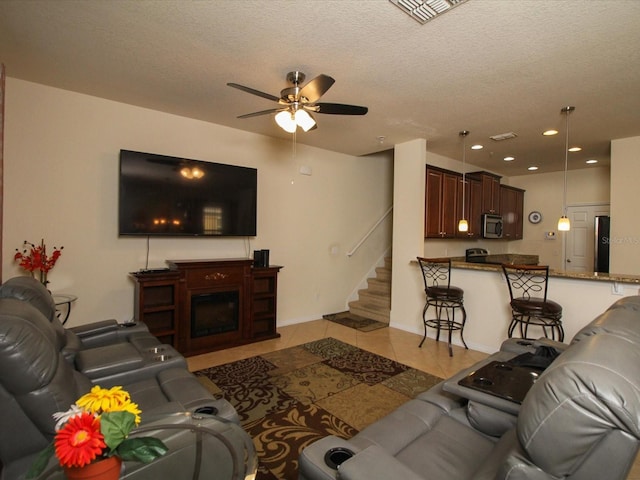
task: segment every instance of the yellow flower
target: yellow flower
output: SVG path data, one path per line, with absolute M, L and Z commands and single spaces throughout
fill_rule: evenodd
M 140 422 L 140 411 L 137 404 L 133 403 L 128 392 L 123 390 L 121 386 L 115 386 L 109 389 L 102 388 L 98 386 L 94 386 L 89 393 L 82 396 L 76 403 L 87 411 L 95 413 L 99 415 L 106 412 L 125 411 L 132 413 L 135 417 L 135 422 L 137 426 Z

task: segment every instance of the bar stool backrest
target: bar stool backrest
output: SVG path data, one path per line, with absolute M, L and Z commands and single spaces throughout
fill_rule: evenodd
M 450 288 L 450 278 L 451 262 L 450 258 L 429 258 L 417 257 L 420 266 L 422 271 L 425 288 L 426 290 L 432 287 L 441 287 Z
M 547 296 L 549 267 L 544 265 L 529 265 L 503 264 L 502 268 L 509 290 L 511 300 L 519 298 L 528 300 L 532 298 L 538 298 L 542 299 L 546 302 Z

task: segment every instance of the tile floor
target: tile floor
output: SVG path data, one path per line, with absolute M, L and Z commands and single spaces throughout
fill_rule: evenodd
M 278 328 L 280 338 L 214 352 L 187 358 L 189 369 L 193 371 L 242 359 L 328 337 L 332 337 L 368 351 L 373 352 L 412 367 L 440 377 L 446 378 L 486 357 L 484 353 L 453 346 L 453 357 L 449 357 L 446 342 L 438 342 L 427 338 L 422 348 L 417 348 L 422 336 L 391 328 L 384 328 L 370 332 L 362 332 L 325 320 L 317 320 L 310 322 Z M 640 454 L 627 479 L 628 480 L 640 480 Z

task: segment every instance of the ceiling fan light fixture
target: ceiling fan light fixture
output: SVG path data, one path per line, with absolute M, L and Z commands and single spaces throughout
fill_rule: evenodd
M 308 112 L 301 109 L 296 111 L 294 116 L 295 118 L 295 123 L 302 128 L 304 132 L 307 132 L 316 125 L 316 123 L 312 116 Z
M 284 110 L 275 115 L 275 120 L 278 125 L 284 130 L 289 133 L 295 133 L 297 126 L 296 120 L 293 114 L 288 110 Z

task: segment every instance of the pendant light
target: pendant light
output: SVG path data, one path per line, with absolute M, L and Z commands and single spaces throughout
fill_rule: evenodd
M 466 143 L 465 141 L 466 137 L 469 133 L 469 131 L 464 130 L 459 132 L 459 134 L 463 140 L 462 170 L 462 217 L 459 221 L 458 226 L 458 232 L 468 232 L 468 223 L 465 217 L 465 202 L 466 180 L 466 168 L 465 164 L 466 156 Z
M 561 109 L 561 113 L 565 114 L 566 118 L 565 156 L 564 177 L 563 202 L 563 213 L 558 222 L 558 231 L 570 231 L 570 221 L 567 215 L 567 176 L 568 166 L 569 132 L 569 114 L 575 110 L 575 106 L 568 106 Z

